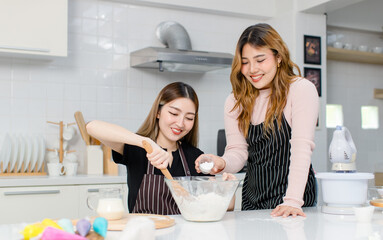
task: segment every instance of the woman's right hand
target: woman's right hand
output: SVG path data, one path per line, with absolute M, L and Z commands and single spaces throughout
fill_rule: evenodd
M 152 153 L 147 153 L 147 155 L 146 155 L 151 164 L 155 167 L 159 169 L 166 169 L 169 164 L 169 162 L 171 162 L 173 157 L 171 152 L 168 152 L 163 149 L 152 140 L 148 138 L 146 141 L 149 142 L 153 149 Z
M 202 156 L 207 156 L 211 158 L 212 159 L 214 163 L 214 167 L 211 170 L 210 174 L 213 175 L 214 175 L 220 172 L 225 168 L 226 164 L 225 160 L 222 158 L 218 156 L 211 154 L 201 154 L 195 161 L 195 168 L 198 173 L 202 172 L 201 171 L 199 167 L 199 161 L 204 157 Z

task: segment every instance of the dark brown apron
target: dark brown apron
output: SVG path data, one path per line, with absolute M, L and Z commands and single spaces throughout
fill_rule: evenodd
M 173 198 L 169 189 L 166 185 L 163 175 L 154 175 L 154 166 L 148 162 L 147 167 L 147 172 L 144 176 L 139 190 L 134 208 L 132 213 L 146 213 L 153 214 L 170 215 L 181 214 Z M 186 176 L 190 176 L 190 172 L 181 145 L 179 145 L 179 149 L 180 157 Z

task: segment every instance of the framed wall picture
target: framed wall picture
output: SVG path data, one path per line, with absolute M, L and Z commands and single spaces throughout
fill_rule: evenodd
M 318 36 L 312 36 L 304 35 L 304 63 L 309 64 L 316 64 L 320 65 L 321 63 L 321 38 Z
M 321 69 L 319 68 L 309 68 L 305 67 L 304 70 L 304 77 L 310 81 L 314 84 L 318 92 L 319 97 L 321 97 Z

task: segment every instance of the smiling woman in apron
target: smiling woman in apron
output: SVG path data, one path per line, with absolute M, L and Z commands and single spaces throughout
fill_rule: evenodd
M 160 169 L 168 168 L 172 176 L 190 176 L 201 175 L 196 172 L 194 165 L 195 158 L 204 153 L 197 147 L 198 127 L 198 110 L 199 104 L 197 96 L 192 87 L 182 82 L 175 82 L 164 87 L 156 98 L 146 119 L 138 131 L 134 133 L 120 126 L 96 120 L 87 124 L 87 131 L 94 137 L 113 149 L 113 159 L 116 163 L 125 165 L 127 169 L 127 182 L 129 191 L 128 198 L 128 204 L 129 212 L 140 213 L 161 214 L 166 215 L 181 214 L 165 182 Z M 142 145 L 143 140 L 149 141 L 153 149 L 153 153 L 147 154 Z
M 228 172 L 239 172 L 247 162 L 247 170 L 243 186 L 242 197 L 242 210 L 272 209 L 271 216 L 305 216 L 301 206 L 312 206 L 316 204 L 316 182 L 314 173 L 311 163 L 311 155 L 314 148 L 314 136 L 318 116 L 319 104 L 318 93 L 313 83 L 301 77 L 299 67 L 291 61 L 289 51 L 281 37 L 269 24 L 257 24 L 247 28 L 240 37 L 237 45 L 230 78 L 233 91 L 226 100 L 225 107 L 225 130 L 227 143 L 223 157 L 212 156 L 216 167 L 214 174 L 224 170 Z M 294 73 L 294 69 L 298 70 L 298 75 Z

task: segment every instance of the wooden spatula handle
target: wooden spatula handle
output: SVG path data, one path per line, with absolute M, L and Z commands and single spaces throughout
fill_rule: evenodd
M 151 145 L 147 141 L 143 140 L 142 142 L 143 146 L 147 153 L 149 153 L 149 154 L 153 152 L 153 149 Z M 169 179 L 173 179 L 173 178 L 170 173 L 167 169 L 161 169 L 161 171 L 166 178 Z

